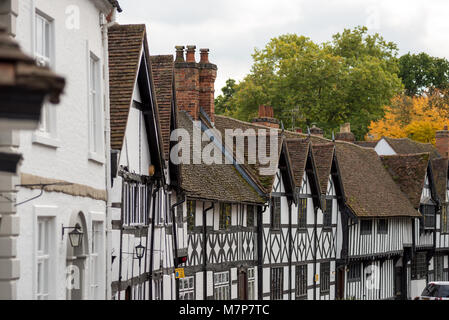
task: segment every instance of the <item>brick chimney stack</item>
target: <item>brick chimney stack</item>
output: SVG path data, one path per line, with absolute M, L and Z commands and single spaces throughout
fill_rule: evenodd
M 448 127 L 444 125 L 444 129 L 436 132 L 436 147 L 438 151 L 443 158 L 448 159 L 449 157 L 449 134 Z
M 252 122 L 261 125 L 273 128 L 279 128 L 279 120 L 275 119 L 274 116 L 274 112 L 273 107 L 269 106 L 261 105 L 260 104 L 258 114 L 258 118 L 253 119 Z
M 324 136 L 324 131 L 320 128 L 318 127 L 314 124 L 312 124 L 312 128 L 310 128 L 310 134 L 315 136 L 322 137 Z
M 349 142 L 353 142 L 355 141 L 355 137 L 350 128 L 350 123 L 346 123 L 340 126 L 340 132 L 335 135 L 335 140 L 345 141 Z
M 214 85 L 217 73 L 217 66 L 209 62 L 208 54 L 210 49 L 200 49 L 201 58 L 199 63 L 196 62 L 195 55 L 196 46 L 188 45 L 186 48 L 186 57 L 184 61 L 184 46 L 176 46 L 175 73 L 175 82 L 177 103 L 179 110 L 183 110 L 189 113 L 194 120 L 198 120 L 200 116 L 200 109 L 204 110 L 211 122 L 213 123 L 215 118 L 214 111 L 214 94 L 215 92 Z

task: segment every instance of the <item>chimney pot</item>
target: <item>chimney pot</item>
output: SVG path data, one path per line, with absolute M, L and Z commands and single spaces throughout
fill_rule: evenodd
M 350 133 L 351 131 L 350 127 L 350 123 L 346 123 L 340 126 L 340 133 Z
M 196 62 L 195 59 L 195 52 L 196 46 L 194 45 L 187 45 L 187 51 L 186 58 L 186 62 Z
M 208 60 L 209 53 L 209 49 L 207 48 L 203 48 L 201 49 L 200 50 L 200 63 L 209 63 L 209 58 Z
M 176 51 L 176 55 L 175 62 L 182 62 L 186 61 L 184 59 L 184 48 L 186 47 L 182 46 L 175 46 Z

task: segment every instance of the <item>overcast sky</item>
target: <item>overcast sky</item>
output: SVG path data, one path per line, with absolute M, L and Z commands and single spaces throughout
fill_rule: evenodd
M 312 1 L 300 0 L 165 0 L 161 1 L 145 0 L 120 0 L 123 12 L 119 14 L 118 23 L 143 23 L 147 25 L 150 54 L 175 54 L 174 45 L 195 45 L 199 48 L 210 48 L 210 61 L 218 65 L 218 74 L 216 82 L 216 96 L 221 93 L 221 89 L 225 84 L 226 79 L 231 78 L 241 80 L 249 71 L 252 61 L 251 55 L 255 47 L 263 48 L 270 38 L 287 33 L 294 33 L 307 36 L 316 42 L 330 41 L 333 34 L 360 25 L 367 26 L 371 33 L 378 32 L 388 41 L 393 41 L 398 45 L 401 54 L 409 52 L 416 53 L 423 51 L 435 56 L 449 58 L 449 1 L 445 0 L 316 0 Z

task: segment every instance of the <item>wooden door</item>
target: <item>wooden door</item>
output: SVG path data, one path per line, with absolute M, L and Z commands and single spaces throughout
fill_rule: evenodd
M 344 268 L 338 268 L 337 271 L 337 279 L 336 294 L 336 298 L 339 300 L 343 300 L 344 298 Z
M 247 271 L 245 268 L 241 268 L 243 269 L 240 269 L 238 279 L 238 299 L 241 300 L 247 300 L 248 298 L 248 284 Z

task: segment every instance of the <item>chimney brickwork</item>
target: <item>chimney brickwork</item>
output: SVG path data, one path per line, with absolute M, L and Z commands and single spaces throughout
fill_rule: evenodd
M 350 128 L 350 123 L 346 123 L 340 126 L 340 132 L 335 135 L 335 139 L 337 140 L 351 142 L 355 142 L 355 137 Z
M 445 126 L 444 129 L 436 132 L 436 147 L 438 151 L 443 158 L 448 159 L 449 157 L 449 131 L 447 126 Z
M 261 125 L 273 128 L 279 128 L 279 120 L 275 118 L 274 117 L 274 111 L 272 107 L 270 106 L 260 105 L 259 108 L 258 114 L 258 118 L 253 119 L 252 122 Z
M 214 122 L 214 94 L 215 92 L 214 85 L 217 73 L 217 66 L 209 62 L 208 55 L 210 49 L 200 49 L 201 57 L 199 64 L 195 59 L 195 52 L 196 46 L 188 46 L 186 49 L 186 55 L 184 59 L 184 46 L 176 46 L 175 71 L 175 81 L 177 105 L 179 109 L 188 112 L 194 120 L 199 120 L 200 108 L 204 110 L 212 122 Z

